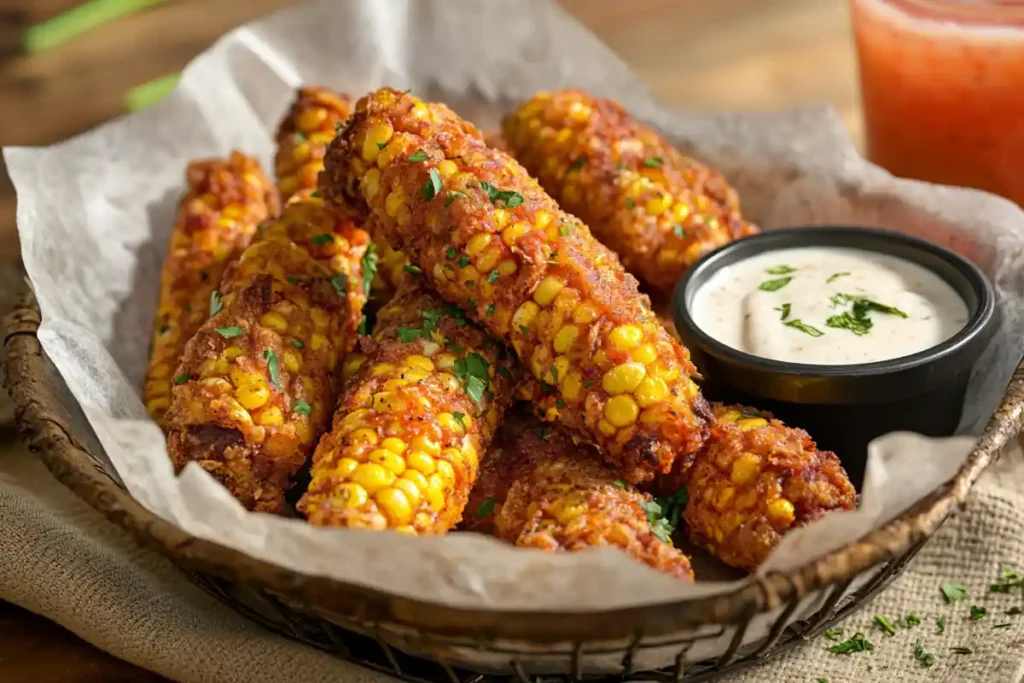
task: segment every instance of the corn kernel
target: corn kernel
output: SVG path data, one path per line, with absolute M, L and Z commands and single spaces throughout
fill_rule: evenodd
M 582 375 L 577 371 L 573 371 L 568 373 L 561 382 L 561 393 L 566 400 L 575 400 L 578 396 L 582 387 Z
M 678 223 L 684 222 L 690 214 L 690 206 L 684 202 L 677 202 L 672 208 L 672 216 L 673 222 Z
M 749 453 L 744 453 L 737 458 L 732 467 L 730 478 L 733 484 L 738 486 L 742 486 L 749 483 L 755 479 L 761 470 L 761 462 L 759 456 Z
M 634 423 L 637 419 L 639 412 L 639 408 L 633 397 L 627 394 L 613 396 L 605 405 L 604 414 L 605 419 L 613 425 L 617 427 L 624 427 Z
M 598 422 L 598 429 L 603 435 L 607 436 L 611 436 L 615 434 L 616 430 L 615 426 L 606 420 L 603 419 Z
M 458 171 L 458 166 L 453 160 L 445 159 L 436 166 L 439 175 L 442 179 L 446 179 L 450 177 Z
M 440 458 L 436 461 L 437 469 L 437 473 L 450 483 L 454 482 L 455 478 L 455 473 L 452 463 L 446 460 Z
M 287 349 L 282 354 L 282 365 L 288 372 L 295 373 L 300 370 L 302 358 L 300 353 L 291 349 Z
M 645 205 L 645 211 L 650 216 L 656 216 L 662 214 L 671 206 L 672 196 L 668 192 L 657 197 L 654 197 L 648 200 Z
M 436 440 L 431 439 L 430 436 L 420 435 L 415 437 L 411 440 L 409 445 L 412 449 L 420 451 L 432 456 L 435 456 L 440 453 L 441 447 Z
M 586 324 L 591 322 L 598 317 L 598 312 L 595 306 L 588 302 L 584 302 L 573 311 L 573 321 L 578 324 Z
M 718 511 L 724 511 L 735 496 L 735 489 L 730 486 L 726 486 L 719 491 L 715 496 L 714 505 Z
M 538 305 L 532 301 L 526 301 L 519 307 L 513 316 L 512 323 L 514 331 L 520 331 L 521 326 L 528 328 L 537 315 L 540 309 Z
M 515 273 L 518 267 L 515 261 L 510 259 L 506 259 L 499 262 L 497 266 L 498 273 L 503 277 Z
M 518 221 L 502 231 L 502 241 L 509 247 L 513 246 L 527 231 L 527 224 L 521 221 Z
M 362 158 L 368 162 L 375 162 L 380 151 L 380 145 L 384 145 L 392 138 L 394 131 L 390 124 L 386 122 L 373 124 L 366 132 L 362 148 Z
M 353 458 L 343 457 L 338 462 L 334 470 L 335 475 L 342 478 L 348 478 L 351 474 L 359 465 L 359 461 Z
M 251 372 L 246 370 L 239 366 L 235 365 L 229 370 L 229 376 L 232 383 L 237 387 L 248 384 L 258 384 L 265 383 L 263 376 L 257 372 Z
M 565 283 L 557 277 L 551 276 L 545 276 L 538 285 L 533 294 L 534 301 L 541 306 L 547 306 L 552 303 L 560 291 L 565 287 Z
M 658 353 L 656 347 L 650 344 L 643 344 L 633 349 L 630 353 L 630 357 L 635 361 L 648 365 L 654 362 L 658 357 Z
M 379 436 L 375 430 L 368 428 L 361 428 L 353 431 L 346 436 L 346 443 L 355 446 L 359 445 L 376 446 L 379 442 Z
M 390 217 L 394 218 L 402 207 L 404 203 L 404 194 L 399 190 L 393 190 L 388 196 L 385 201 L 385 213 Z
M 230 361 L 242 356 L 244 353 L 243 349 L 235 346 L 225 348 L 222 352 L 222 357 Z
M 395 393 L 391 391 L 385 391 L 374 394 L 372 400 L 373 408 L 379 412 L 389 413 L 394 412 L 400 412 L 404 410 L 408 407 L 406 401 Z
M 371 369 L 371 376 L 376 377 L 382 376 L 394 373 L 397 367 L 390 363 L 377 363 Z
M 248 410 L 255 410 L 260 408 L 267 403 L 271 395 L 269 388 L 264 382 L 260 381 L 261 382 L 244 384 L 236 388 L 234 393 L 236 398 L 241 405 Z
M 562 379 L 568 375 L 570 367 L 570 360 L 565 356 L 557 356 L 548 369 L 550 376 L 551 384 L 557 386 Z
M 353 428 L 361 425 L 371 413 L 368 409 L 358 409 L 351 412 L 343 418 L 341 423 L 342 427 L 348 427 Z M 375 431 L 374 434 L 376 436 Z
M 259 415 L 257 421 L 260 425 L 267 426 L 277 426 L 283 424 L 284 421 L 282 413 L 279 407 L 275 406 L 271 406 L 262 410 Z
M 335 492 L 331 497 L 331 502 L 334 506 L 334 500 L 338 501 L 338 507 L 353 508 L 358 508 L 364 506 L 368 501 L 368 493 L 359 485 L 351 482 L 347 482 L 336 487 Z
M 355 483 L 360 485 L 371 495 L 377 491 L 392 484 L 396 478 L 394 473 L 379 464 L 366 462 L 368 463 L 361 463 L 353 472 L 350 479 Z
M 473 236 L 467 243 L 465 249 L 465 253 L 470 257 L 474 257 L 492 242 L 493 236 L 487 233 L 482 233 Z
M 461 426 L 451 413 L 444 412 L 437 415 L 436 418 L 437 423 L 445 430 L 457 434 L 462 434 L 463 430 Z
M 510 219 L 510 214 L 505 209 L 497 208 L 491 212 L 491 217 L 497 229 L 500 230 L 505 227 Z
M 428 358 L 422 355 L 414 354 L 405 358 L 403 362 L 406 366 L 428 372 L 434 370 L 434 363 Z
M 764 426 L 768 424 L 767 420 L 760 418 L 746 418 L 737 421 L 737 426 L 739 426 L 742 431 L 749 431 Z
M 403 491 L 397 488 L 385 488 L 375 494 L 375 499 L 379 507 L 387 517 L 390 524 L 406 525 L 412 518 L 412 507 L 408 499 Z
M 371 168 L 363 177 L 360 183 L 360 189 L 362 193 L 367 200 L 371 200 L 378 192 L 380 188 L 380 171 L 376 168 Z
M 403 492 L 408 500 L 409 504 L 414 507 L 419 503 L 422 496 L 422 493 L 425 488 L 421 489 L 415 482 L 408 478 L 404 477 L 394 481 L 393 487 Z
M 429 455 L 422 451 L 415 450 L 410 452 L 406 455 L 406 462 L 407 466 L 425 475 L 431 475 L 436 469 L 435 460 Z
M 160 379 L 167 378 L 170 374 L 171 370 L 168 364 L 160 363 L 162 364 L 155 365 L 150 371 L 149 375 L 151 379 Z
M 643 380 L 633 392 L 634 397 L 641 408 L 646 408 L 656 404 L 664 400 L 668 397 L 669 391 L 667 384 L 661 379 L 657 377 L 649 376 Z
M 170 404 L 170 398 L 167 396 L 162 396 L 150 400 L 146 405 L 147 411 L 152 414 L 169 408 Z
M 620 350 L 628 350 L 633 348 L 638 345 L 642 337 L 642 331 L 637 325 L 627 324 L 614 328 L 609 334 L 608 338 L 611 345 Z
M 310 338 L 309 346 L 312 351 L 319 351 L 325 349 L 330 345 L 326 337 L 318 333 L 313 333 Z
M 556 353 L 565 353 L 570 349 L 577 339 L 579 335 L 579 329 L 575 325 L 569 324 L 560 328 L 556 334 L 553 343 L 553 348 Z
M 543 210 L 539 210 L 534 215 L 534 224 L 537 230 L 544 231 L 553 219 L 552 214 Z
M 436 473 L 429 477 L 426 492 L 426 499 L 428 504 L 432 511 L 439 512 L 445 505 L 445 499 L 446 483 L 442 476 Z
M 410 481 L 421 493 L 425 492 L 428 484 L 425 474 L 417 469 L 413 469 L 414 465 L 411 461 L 407 460 L 407 464 L 410 468 L 405 471 L 402 476 L 402 479 Z M 427 474 L 429 474 L 433 472 L 432 468 Z M 431 461 L 432 466 L 433 461 Z
M 407 448 L 407 444 L 401 439 L 394 437 L 387 437 L 380 444 L 381 447 L 399 455 L 403 454 Z
M 793 503 L 785 498 L 780 498 L 773 501 L 768 505 L 767 512 L 770 521 L 778 525 L 788 525 L 792 523 L 795 517 L 795 509 Z
M 489 248 L 480 253 L 476 259 L 475 264 L 479 271 L 483 273 L 489 273 L 495 266 L 500 258 L 502 253 L 500 248 Z
M 380 448 L 371 452 L 366 459 L 370 462 L 378 464 L 384 467 L 396 475 L 400 475 L 405 471 L 406 467 L 405 463 L 399 455 L 387 449 Z
M 607 393 L 614 395 L 634 392 L 646 375 L 646 368 L 641 363 L 625 363 L 614 367 L 606 372 L 602 378 L 602 386 Z

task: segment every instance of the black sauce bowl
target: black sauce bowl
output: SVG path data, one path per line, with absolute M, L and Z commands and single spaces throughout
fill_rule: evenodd
M 708 400 L 745 404 L 769 411 L 788 424 L 806 429 L 822 448 L 837 452 L 854 484 L 861 487 L 869 441 L 890 431 L 911 431 L 930 436 L 951 436 L 959 422 L 970 372 L 997 327 L 995 297 L 991 284 L 976 266 L 948 249 L 892 231 L 846 226 L 821 226 L 770 231 L 731 243 L 704 256 L 688 270 L 675 287 L 672 305 L 677 328 L 703 378 L 702 389 Z M 935 273 L 960 295 L 970 312 L 966 325 L 950 339 L 919 353 L 878 362 L 847 365 L 816 365 L 785 362 L 763 358 L 728 347 L 698 328 L 689 311 L 696 291 L 718 270 L 758 254 L 779 249 L 815 246 L 851 248 L 882 253 L 910 261 Z

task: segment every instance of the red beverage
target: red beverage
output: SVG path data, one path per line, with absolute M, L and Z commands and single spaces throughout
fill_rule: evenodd
M 869 158 L 896 175 L 987 190 L 1005 196 L 1024 206 L 1024 0 L 852 0 L 852 17 L 859 56 Z

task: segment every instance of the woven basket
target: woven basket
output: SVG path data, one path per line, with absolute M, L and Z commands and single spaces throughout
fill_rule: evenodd
M 512 676 L 524 682 L 603 676 L 661 681 L 700 681 L 761 661 L 811 637 L 858 607 L 895 577 L 948 516 L 962 505 L 973 483 L 1021 428 L 1024 399 L 1024 364 L 1017 369 L 1001 404 L 975 448 L 954 479 L 890 523 L 850 545 L 788 573 L 770 575 L 727 594 L 596 613 L 520 612 L 452 608 L 397 596 L 340 581 L 297 573 L 187 534 L 145 510 L 119 483 L 115 474 L 84 446 L 90 437 L 75 406 L 36 338 L 41 313 L 31 291 L 27 289 L 5 322 L 6 385 L 15 406 L 19 430 L 26 444 L 61 482 L 144 545 L 167 556 L 198 583 L 243 614 L 273 630 L 360 663 L 410 680 L 476 683 Z

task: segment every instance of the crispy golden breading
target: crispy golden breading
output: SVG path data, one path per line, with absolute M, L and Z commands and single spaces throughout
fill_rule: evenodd
M 534 547 L 549 551 L 576 551 L 596 547 L 615 547 L 655 569 L 688 581 L 694 580 L 689 559 L 673 545 L 666 535 L 661 538 L 652 530 L 647 511 L 652 499 L 621 481 L 613 468 L 602 462 L 596 449 L 587 445 L 576 445 L 565 430 L 535 421 L 511 419 L 502 425 L 495 445 L 484 458 L 480 478 L 472 492 L 462 530 L 492 533 L 498 538 L 521 547 Z
M 161 291 L 152 339 L 151 355 L 143 393 L 143 400 L 150 415 L 165 429 L 164 412 L 169 408 L 173 376 L 186 343 L 208 317 L 210 297 L 229 263 L 246 248 L 260 221 L 280 210 L 277 192 L 255 160 L 235 150 L 228 160 L 205 160 L 190 163 L 186 170 L 187 190 L 182 197 L 161 276 Z
M 774 549 L 786 532 L 816 519 L 831 510 L 842 509 L 853 510 L 856 506 L 856 492 L 835 454 L 817 450 L 815 443 L 805 431 L 787 426 L 767 413 L 746 407 L 712 404 L 717 421 L 706 447 L 686 472 L 665 477 L 660 483 L 664 491 L 675 491 L 681 485 L 686 485 L 689 499 L 683 514 L 690 540 L 732 566 L 752 570 Z
M 413 534 L 443 534 L 459 521 L 478 470 L 479 455 L 490 445 L 495 429 L 512 400 L 514 385 L 520 374 L 518 361 L 482 329 L 466 320 L 464 314 L 410 280 L 401 287 L 395 298 L 380 311 L 372 338 L 363 338 L 364 359 L 348 383 L 333 420 L 333 428 L 320 442 L 313 457 L 311 485 L 297 507 L 314 525 L 393 530 Z
M 284 490 L 328 424 L 338 391 L 338 361 L 353 341 L 360 308 L 367 296 L 361 265 L 370 237 L 346 219 L 329 220 L 322 203 L 316 198 L 289 202 L 280 218 L 263 225 L 261 235 L 226 272 L 210 318 L 187 344 L 167 415 L 169 453 L 177 471 L 194 460 L 221 481 L 242 504 L 253 511 L 282 512 Z
M 350 97 L 321 86 L 305 86 L 297 90 L 295 99 L 278 127 L 276 138 L 275 170 L 282 199 L 286 200 L 301 190 L 315 190 L 318 175 L 322 168 L 326 147 L 334 137 L 337 129 L 352 114 L 352 102 Z
M 384 88 L 358 101 L 355 115 L 328 150 L 319 186 L 324 196 L 347 206 L 361 219 L 369 217 L 389 241 L 408 255 L 442 297 L 465 307 L 469 316 L 485 325 L 498 339 L 512 346 L 534 375 L 551 386 L 546 413 L 557 418 L 582 438 L 596 442 L 620 469 L 623 478 L 635 482 L 651 479 L 656 471 L 668 471 L 676 458 L 686 460 L 699 450 L 707 435 L 708 408 L 690 376 L 694 371 L 688 352 L 663 330 L 637 286 L 612 254 L 592 237 L 588 228 L 563 211 L 511 157 L 486 145 L 479 131 L 441 104 L 428 104 L 411 95 Z
M 660 294 L 668 294 L 684 270 L 704 253 L 733 240 L 758 231 L 742 217 L 737 194 L 720 174 L 681 154 L 655 130 L 637 121 L 615 101 L 593 97 L 579 89 L 537 94 L 503 122 L 503 133 L 509 149 L 567 211 L 587 222 L 596 237 L 618 254 L 627 270 Z

